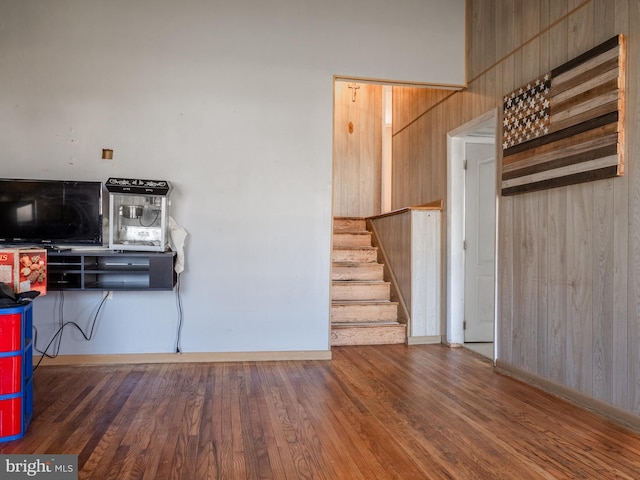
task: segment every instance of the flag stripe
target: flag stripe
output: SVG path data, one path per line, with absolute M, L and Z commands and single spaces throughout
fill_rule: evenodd
M 613 56 L 615 57 L 608 59 L 603 63 L 598 64 L 577 75 L 572 75 L 566 74 L 553 80 L 552 95 L 558 96 L 564 92 L 584 83 L 591 81 L 595 78 L 599 77 L 603 74 L 619 68 L 619 60 L 617 56 Z
M 582 149 L 590 147 L 595 148 L 617 142 L 617 124 L 613 123 L 603 127 L 585 132 L 570 138 L 565 138 L 510 157 L 504 158 L 503 163 L 505 168 L 518 164 L 526 166 L 534 163 L 536 158 L 545 158 L 540 156 L 547 155 L 547 159 L 552 159 L 554 155 L 559 155 L 561 151 L 568 149 Z
M 588 91 L 603 85 L 611 85 L 611 89 L 616 89 L 618 85 L 619 70 L 617 66 L 614 68 L 606 71 L 599 74 L 595 74 L 588 79 L 577 83 L 569 82 L 561 85 L 570 87 L 561 91 L 557 86 L 557 84 L 554 79 L 550 92 L 552 105 L 565 101 L 574 96 Z
M 595 150 L 604 147 L 616 147 L 617 152 L 617 134 L 614 133 L 607 136 L 587 139 L 580 143 L 562 146 L 534 155 L 523 160 L 503 165 L 503 172 L 513 172 L 521 169 L 526 168 L 567 157 L 575 155 L 582 155 L 585 159 L 590 150 Z
M 535 139 L 507 149 L 503 153 L 503 157 L 507 157 L 534 148 L 542 146 L 576 135 L 604 126 L 618 122 L 618 112 L 616 111 L 581 123 L 550 134 L 540 138 Z
M 577 92 L 573 97 L 560 102 L 555 102 L 552 97 L 551 112 L 551 116 L 556 115 L 558 119 L 560 112 L 564 112 L 569 116 L 577 107 L 584 106 L 588 107 L 577 110 L 582 111 L 590 109 L 589 105 L 601 105 L 614 100 L 618 97 L 617 80 L 615 79 L 580 93 Z
M 571 126 L 579 124 L 593 118 L 612 113 L 617 111 L 619 107 L 617 98 L 615 100 L 593 108 L 585 109 L 589 106 L 582 106 L 579 111 L 574 111 L 573 116 L 568 116 L 561 112 L 561 115 L 551 116 L 550 133 L 567 128 Z
M 606 68 L 602 65 L 606 65 L 610 62 L 619 64 L 619 58 L 620 48 L 615 48 L 598 56 L 593 58 L 571 70 L 565 72 L 554 77 L 555 81 L 561 86 L 562 84 L 575 82 L 579 78 L 586 78 L 588 74 L 587 72 L 600 70 L 600 69 Z
M 562 186 L 570 185 L 613 177 L 618 175 L 618 167 L 615 165 L 595 170 L 582 172 L 562 177 L 557 177 L 537 182 L 507 188 L 503 188 L 501 192 L 503 196 L 507 196 L 516 194 L 542 190 Z
M 619 35 L 618 35 L 599 45 L 577 57 L 554 69 L 551 72 L 552 77 L 557 77 L 568 71 L 573 70 L 580 65 L 598 56 L 603 53 L 613 49 L 622 43 Z
M 562 155 L 558 154 L 554 158 L 544 161 L 540 161 L 527 166 L 514 165 L 515 168 L 509 170 L 505 169 L 501 180 L 508 180 L 545 171 L 551 170 L 592 160 L 609 156 L 613 156 L 617 154 L 618 147 L 617 142 L 611 144 L 593 149 L 591 148 L 581 152 L 568 155 Z
M 585 171 L 598 169 L 610 166 L 617 165 L 617 156 L 612 156 L 604 157 L 591 160 L 585 161 L 583 165 L 577 164 L 573 164 L 561 167 L 555 169 L 551 169 L 507 180 L 502 183 L 503 188 L 509 188 L 515 186 L 547 180 L 551 178 L 564 177 Z

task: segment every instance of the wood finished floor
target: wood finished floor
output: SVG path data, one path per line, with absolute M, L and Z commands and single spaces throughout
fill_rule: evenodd
M 488 361 L 471 351 L 432 345 L 417 346 L 334 347 L 332 361 L 306 361 L 76 367 L 42 367 L 35 373 L 35 417 L 24 439 L 0 445 L 0 453 L 79 453 L 80 479 L 328 479 L 477 479 L 640 478 L 640 436 L 589 412 L 495 372 Z

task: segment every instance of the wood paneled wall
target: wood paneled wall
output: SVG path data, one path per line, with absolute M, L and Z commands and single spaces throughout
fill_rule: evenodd
M 382 86 L 370 84 L 341 81 L 335 81 L 334 102 L 333 183 L 333 216 L 349 216 L 362 217 L 375 215 L 381 213 L 382 125 Z
M 383 216 L 372 220 L 373 225 L 381 245 L 384 248 L 389 264 L 384 267 L 391 269 L 396 280 L 409 314 L 411 314 L 411 253 L 412 249 L 411 226 L 411 211 L 407 210 L 402 213 L 394 215 Z
M 449 90 L 401 87 L 393 87 L 393 104 L 392 191 L 392 209 L 424 204 L 430 201 L 444 199 L 446 195 L 446 137 L 433 136 L 428 132 L 439 131 L 442 126 L 446 110 L 443 107 L 443 100 L 451 96 L 454 92 Z M 445 163 L 440 162 L 441 158 L 445 158 Z
M 423 343 L 441 343 L 442 284 L 441 255 L 442 215 L 439 207 L 424 206 L 401 210 L 370 219 L 375 236 L 384 250 L 385 268 L 395 279 L 399 293 L 410 317 L 408 321 L 408 344 Z
M 627 35 L 626 173 L 623 177 L 499 198 L 498 299 L 498 362 L 513 367 L 634 415 L 640 415 L 640 165 L 640 2 L 633 0 L 468 0 L 468 88 L 417 114 L 407 108 L 395 115 L 405 123 L 394 135 L 394 156 L 393 209 L 446 198 L 446 133 L 495 108 L 502 109 L 502 95 L 619 33 Z

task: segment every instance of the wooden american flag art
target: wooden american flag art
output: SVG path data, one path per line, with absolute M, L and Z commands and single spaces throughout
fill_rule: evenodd
M 618 35 L 505 96 L 503 107 L 503 150 L 501 195 L 510 195 L 623 175 L 624 171 L 623 153 L 624 149 L 624 111 L 625 43 L 623 35 Z

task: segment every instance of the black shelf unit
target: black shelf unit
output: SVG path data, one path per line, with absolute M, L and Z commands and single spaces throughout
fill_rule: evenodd
M 47 253 L 47 289 L 51 291 L 72 290 L 80 291 L 85 290 L 94 290 L 115 291 L 132 290 L 136 291 L 145 290 L 173 290 L 176 284 L 177 276 L 174 269 L 176 252 L 157 252 L 111 251 L 102 250 L 94 251 L 70 251 L 52 251 Z

